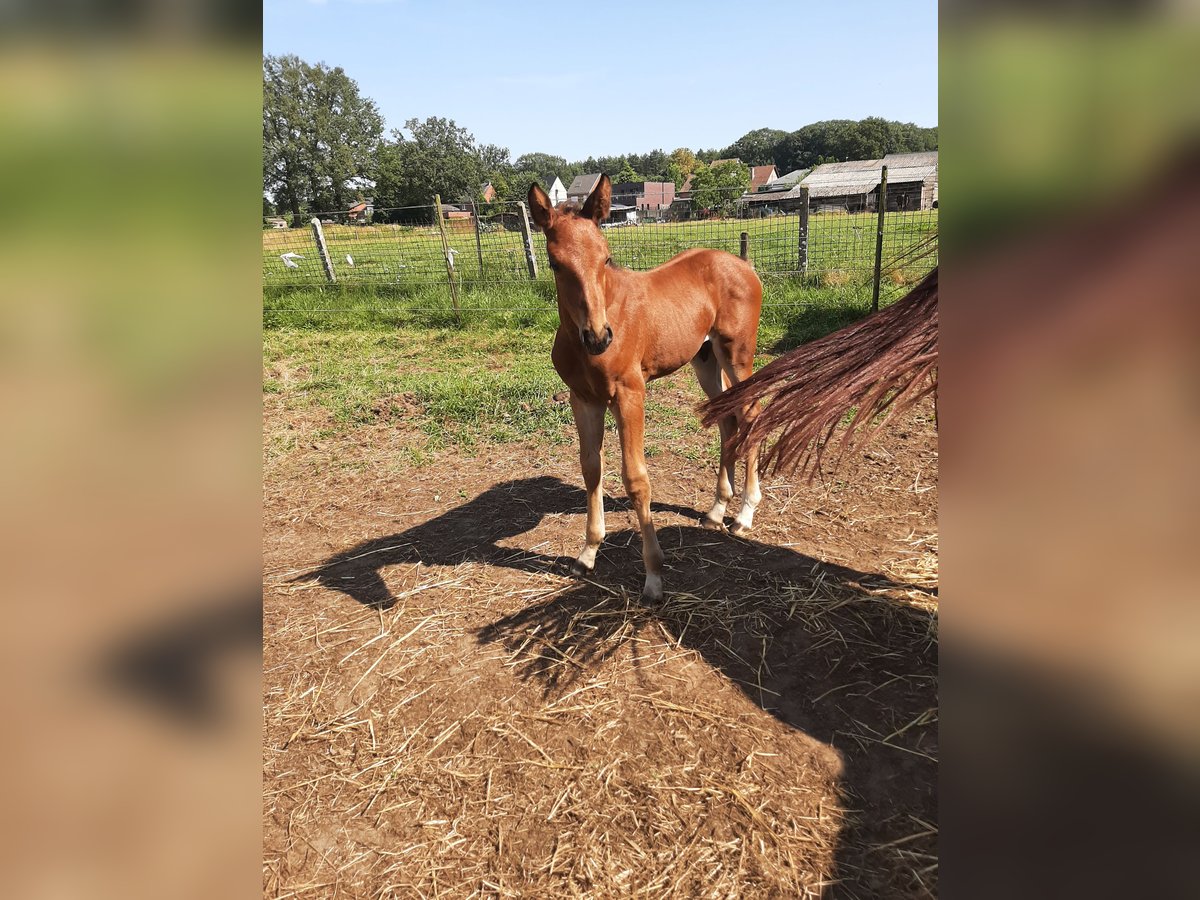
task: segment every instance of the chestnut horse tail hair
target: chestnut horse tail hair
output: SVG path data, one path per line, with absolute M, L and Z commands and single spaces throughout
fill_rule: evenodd
M 847 452 L 867 443 L 887 420 L 932 394 L 936 397 L 938 350 L 938 271 L 936 267 L 900 301 L 861 320 L 782 355 L 750 377 L 700 407 L 703 423 L 710 426 L 726 416 L 738 416 L 738 429 L 731 439 L 736 456 L 744 457 L 751 448 L 765 443 L 776 430 L 779 434 L 760 456 L 760 471 L 808 471 L 810 479 L 820 470 L 824 453 L 838 425 L 852 409 L 856 411 L 841 437 L 837 464 Z M 743 417 L 740 413 L 753 403 L 768 400 L 758 417 Z

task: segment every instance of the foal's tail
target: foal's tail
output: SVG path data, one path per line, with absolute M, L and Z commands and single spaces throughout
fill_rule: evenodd
M 701 406 L 704 425 L 710 425 L 763 399 L 770 401 L 756 418 L 740 420 L 732 442 L 735 454 L 743 458 L 778 429 L 781 433 L 759 458 L 760 470 L 808 470 L 811 477 L 817 470 L 836 427 L 850 409 L 858 407 L 841 440 L 839 458 L 848 450 L 869 440 L 882 425 L 896 413 L 906 411 L 930 393 L 936 396 L 938 348 L 938 271 L 936 267 L 911 292 L 898 302 L 853 324 L 782 355 L 749 378 Z M 864 428 L 883 412 L 887 414 L 871 428 Z

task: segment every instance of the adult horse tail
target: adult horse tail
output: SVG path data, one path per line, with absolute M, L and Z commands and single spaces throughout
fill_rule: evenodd
M 700 407 L 705 425 L 710 425 L 757 402 L 769 401 L 757 418 L 741 421 L 731 440 L 734 454 L 741 458 L 779 432 L 759 458 L 760 471 L 808 471 L 810 479 L 820 468 L 824 453 L 838 425 L 852 408 L 855 412 L 840 441 L 838 460 L 848 451 L 869 441 L 886 421 L 933 393 L 936 398 L 938 349 L 938 271 L 937 266 L 900 301 L 857 322 L 782 355 L 750 377 Z

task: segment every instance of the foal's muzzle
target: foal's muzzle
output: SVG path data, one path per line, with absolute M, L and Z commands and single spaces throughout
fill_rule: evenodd
M 613 337 L 613 333 L 610 326 L 606 326 L 604 335 L 598 337 L 589 327 L 582 330 L 582 339 L 585 347 L 589 354 L 594 355 L 600 355 L 608 348 L 612 341 Z

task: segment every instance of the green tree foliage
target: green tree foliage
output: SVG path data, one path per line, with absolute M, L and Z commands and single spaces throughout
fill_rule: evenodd
M 399 130 L 393 130 L 393 139 L 381 146 L 375 191 L 377 209 L 428 205 L 436 192 L 447 202 L 478 197 L 483 184 L 490 179 L 495 187 L 499 179 L 508 190 L 507 174 L 510 169 L 508 149 L 494 145 L 477 146 L 473 135 L 452 120 L 438 117 L 431 117 L 423 121 L 414 118 L 405 122 L 408 138 Z
M 622 168 L 613 179 L 614 183 L 641 182 L 646 180 L 634 170 L 631 164 L 626 160 Z
M 780 141 L 787 136 L 787 132 L 779 129 L 761 128 L 748 132 L 721 152 L 721 158 L 738 158 L 744 163 L 751 166 L 768 165 L 776 162 L 774 158 L 775 150 Z
M 310 64 L 293 55 L 263 57 L 263 191 L 273 196 L 279 209 L 289 209 L 296 218 L 306 211 L 342 210 L 360 183 L 374 176 L 376 156 L 382 138 L 383 122 L 375 102 L 361 95 L 357 84 L 340 67 L 331 68 L 322 63 Z
M 711 166 L 701 165 L 693 174 L 691 203 L 694 210 L 701 212 L 708 211 L 723 215 L 732 212 L 735 202 L 750 185 L 751 174 L 749 167 L 741 163 L 726 161 Z
M 910 123 L 902 123 L 871 117 L 860 121 L 832 120 L 813 123 L 784 136 L 775 147 L 775 164 L 781 173 L 826 162 L 879 158 L 889 153 L 914 152 L 937 149 L 937 128 L 920 128 Z

